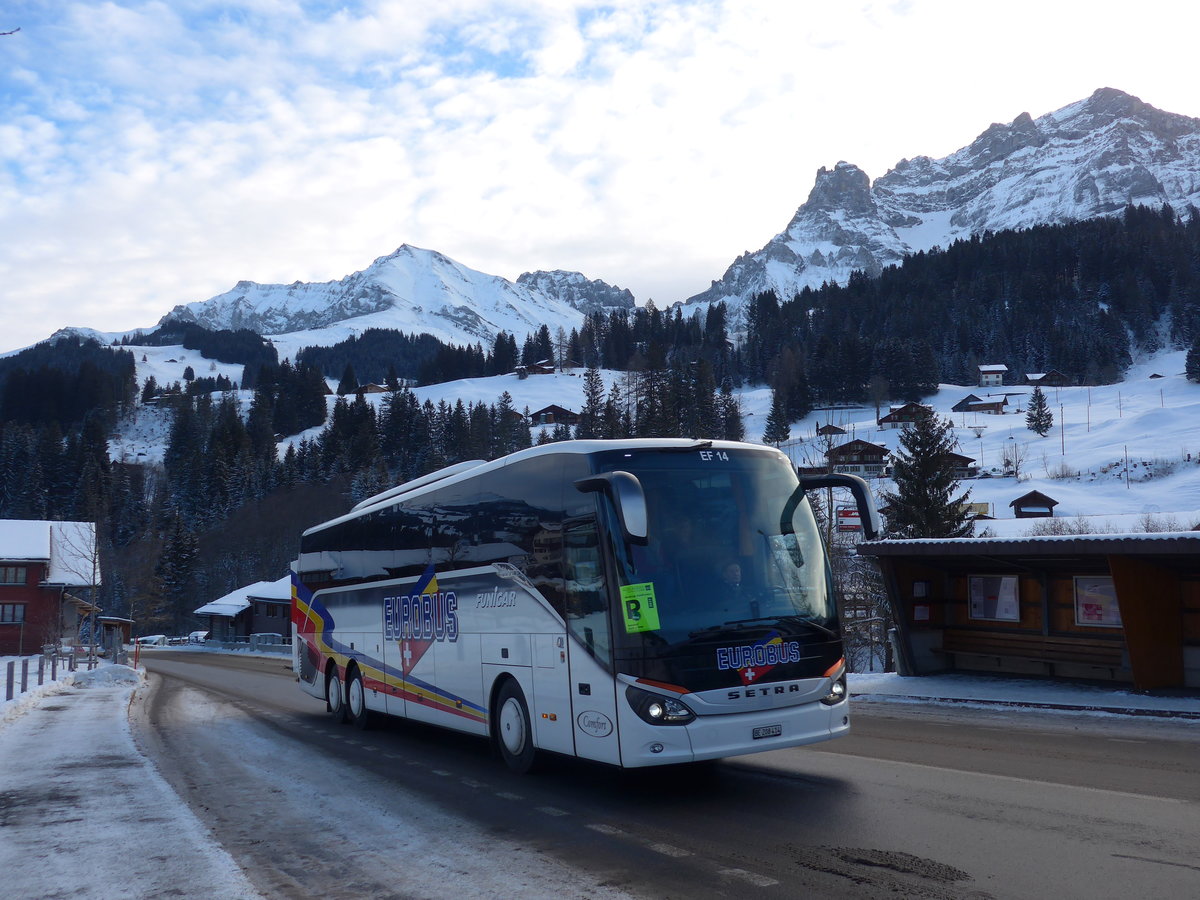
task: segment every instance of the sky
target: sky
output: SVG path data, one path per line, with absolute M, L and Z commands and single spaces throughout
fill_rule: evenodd
M 846 159 L 877 178 L 903 158 L 947 156 L 995 122 L 1045 114 L 1111 86 L 1167 111 L 1200 117 L 1193 47 L 1200 7 L 1171 0 L 1126 3 L 1016 0 L 999 5 L 937 0 L 829 3 L 806 0 L 675 0 L 671 2 L 556 0 L 376 0 L 372 2 L 156 0 L 6 0 L 1 14 L 0 56 L 0 352 L 32 344 L 67 324 L 114 331 L 150 326 L 177 304 L 207 299 L 243 279 L 274 283 L 336 280 L 407 243 L 441 252 L 472 268 L 511 279 L 535 269 L 569 269 L 632 290 L 639 302 L 674 303 L 707 288 L 741 252 L 757 250 L 784 228 L 811 189 L 817 169 Z

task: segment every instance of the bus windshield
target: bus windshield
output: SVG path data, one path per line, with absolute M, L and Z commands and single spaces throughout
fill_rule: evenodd
M 713 640 L 727 640 L 772 629 L 779 634 L 804 634 L 822 640 L 838 640 L 836 612 L 828 578 L 824 549 L 810 507 L 788 460 L 772 450 L 698 448 L 690 449 L 615 451 L 597 458 L 598 471 L 626 470 L 637 477 L 645 493 L 648 524 L 646 544 L 624 543 L 613 525 L 608 528 L 617 577 L 612 626 L 619 655 L 658 653 Z

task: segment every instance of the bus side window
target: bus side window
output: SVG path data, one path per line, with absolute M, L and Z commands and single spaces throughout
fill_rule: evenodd
M 561 576 L 561 530 L 563 486 L 559 474 L 562 464 L 541 460 L 518 462 L 476 480 L 474 484 L 474 511 L 471 554 L 475 563 L 502 563 L 520 572 L 529 583 L 559 615 L 564 615 Z
M 594 514 L 566 519 L 563 529 L 563 553 L 567 626 L 572 633 L 602 663 L 611 664 L 611 650 L 609 646 L 605 581 L 598 529 Z

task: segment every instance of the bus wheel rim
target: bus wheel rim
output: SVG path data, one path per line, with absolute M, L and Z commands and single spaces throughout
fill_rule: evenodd
M 364 704 L 364 690 L 360 678 L 353 678 L 350 684 L 350 710 L 353 715 L 357 716 L 362 713 Z
M 520 754 L 525 747 L 527 726 L 519 701 L 515 698 L 509 698 L 503 706 L 500 715 L 500 734 L 502 742 L 509 753 L 515 756 Z

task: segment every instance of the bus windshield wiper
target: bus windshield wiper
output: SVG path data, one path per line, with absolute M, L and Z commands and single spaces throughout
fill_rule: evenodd
M 788 616 L 763 616 L 727 621 L 721 624 L 689 632 L 688 638 L 694 639 L 719 633 L 730 628 L 741 628 L 751 624 L 774 623 L 786 623 L 810 627 L 834 638 L 840 637 L 838 632 L 814 620 L 797 615 Z
M 728 621 L 715 628 L 722 628 L 726 626 L 741 626 L 749 624 L 768 622 L 785 622 L 810 626 L 832 637 L 837 637 L 839 633 L 813 620 L 796 615 L 788 616 L 764 616 Z

